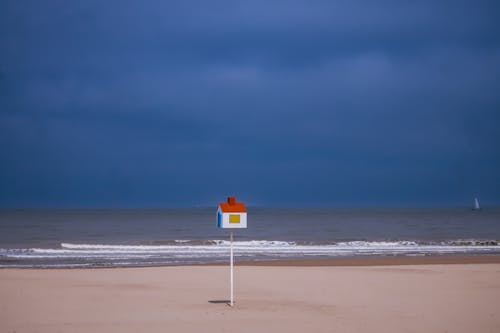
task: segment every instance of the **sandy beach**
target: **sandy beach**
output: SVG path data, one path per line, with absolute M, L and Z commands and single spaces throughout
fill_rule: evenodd
M 228 297 L 228 268 L 221 266 L 194 266 L 94 269 L 0 269 L 0 332 L 274 332 L 500 332 L 500 263 L 422 264 L 371 266 L 304 266 L 297 262 L 284 266 L 236 266 L 236 305 L 232 308 L 225 303 Z

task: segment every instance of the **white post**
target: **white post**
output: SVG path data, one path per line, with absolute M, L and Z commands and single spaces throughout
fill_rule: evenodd
M 234 262 L 233 257 L 233 230 L 230 230 L 230 305 L 231 307 L 234 305 L 233 282 L 233 266 Z

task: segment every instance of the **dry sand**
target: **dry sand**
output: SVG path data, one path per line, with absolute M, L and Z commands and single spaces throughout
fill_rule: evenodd
M 228 298 L 228 268 L 221 266 L 199 266 L 99 269 L 0 269 L 0 332 L 220 332 L 466 332 L 500 332 L 500 263 L 474 264 L 341 267 L 259 266 L 236 266 L 236 305 L 233 309 L 222 302 Z

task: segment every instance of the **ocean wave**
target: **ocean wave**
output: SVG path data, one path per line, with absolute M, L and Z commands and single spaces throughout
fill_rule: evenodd
M 494 240 L 463 240 L 436 241 L 435 242 L 423 241 L 419 242 L 406 240 L 398 241 L 323 241 L 319 242 L 307 241 L 289 241 L 267 240 L 234 241 L 232 245 L 236 248 L 272 248 L 274 249 L 292 247 L 290 248 L 302 248 L 315 247 L 322 248 L 333 247 L 340 248 L 344 247 L 355 248 L 365 247 L 378 248 L 390 247 L 439 246 L 465 247 L 486 246 L 494 247 L 500 245 L 500 241 Z M 75 250 L 110 250 L 115 251 L 126 250 L 152 251 L 185 248 L 212 249 L 219 247 L 230 247 L 230 241 L 226 240 L 174 240 L 166 242 L 162 245 L 152 245 L 146 244 L 142 245 L 114 244 L 83 244 L 61 243 L 61 248 Z
M 16 267 L 20 265 L 43 267 L 53 265 L 67 265 L 77 267 L 88 265 L 106 266 L 123 265 L 144 265 L 149 262 L 164 264 L 201 262 L 214 262 L 228 257 L 230 242 L 226 240 L 205 240 L 201 241 L 181 240 L 174 240 L 165 245 L 107 244 L 61 243 L 59 248 L 36 248 L 0 249 L 0 267 Z M 337 241 L 316 243 L 312 242 L 304 242 L 269 240 L 249 240 L 233 242 L 235 256 L 247 260 L 256 260 L 264 258 L 277 258 L 326 257 L 406 255 L 459 254 L 471 254 L 500 253 L 500 246 L 497 240 L 457 240 L 442 242 L 388 241 Z

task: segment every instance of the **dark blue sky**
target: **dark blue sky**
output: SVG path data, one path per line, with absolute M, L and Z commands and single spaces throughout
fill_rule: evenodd
M 251 204 L 286 205 L 381 205 L 470 204 L 476 195 L 486 204 L 500 204 L 500 26 L 498 1 L 122 1 L 0 1 L 0 206 L 147 206 L 212 205 L 232 193 Z

